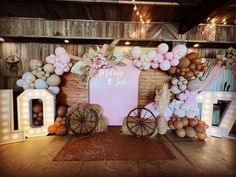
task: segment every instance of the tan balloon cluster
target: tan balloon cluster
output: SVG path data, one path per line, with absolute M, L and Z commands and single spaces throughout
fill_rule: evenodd
M 172 116 L 170 120 L 168 121 L 168 125 L 170 129 L 175 131 L 176 135 L 179 137 L 184 137 L 186 136 L 192 138 L 197 138 L 201 140 L 203 140 L 207 138 L 206 129 L 210 127 L 203 121 L 196 118 L 191 119 L 186 117 L 182 118 L 181 118 L 177 116 Z
M 67 107 L 65 106 L 59 106 L 56 111 L 57 117 L 54 124 L 50 125 L 48 128 L 48 132 L 51 134 L 61 135 L 65 135 L 67 134 L 66 117 L 65 118 L 67 111 Z
M 207 68 L 201 61 L 201 59 L 198 53 L 192 52 L 183 57 L 179 60 L 179 64 L 176 66 L 172 66 L 168 71 L 168 73 L 172 75 L 183 76 L 187 79 L 191 79 L 194 76 L 198 77 L 199 73 L 207 70 Z

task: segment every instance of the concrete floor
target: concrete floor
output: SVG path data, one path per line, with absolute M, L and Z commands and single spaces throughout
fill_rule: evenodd
M 160 137 L 166 146 L 175 154 L 176 160 L 145 161 L 71 161 L 67 162 L 59 161 L 51 161 L 61 149 L 67 141 L 68 137 L 60 137 L 52 136 L 28 139 L 24 142 L 5 145 L 0 145 L 0 177 L 86 177 L 91 176 L 102 177 L 106 177 L 110 176 L 115 177 L 163 177 L 174 177 L 178 176 L 195 177 L 203 177 L 207 176 L 216 177 L 231 177 L 236 176 L 236 140 L 222 139 L 210 137 L 204 142 L 197 141 L 193 141 L 186 139 L 177 138 L 173 133 L 168 132 L 167 135 Z

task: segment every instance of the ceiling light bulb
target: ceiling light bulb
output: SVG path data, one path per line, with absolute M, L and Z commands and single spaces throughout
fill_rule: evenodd
M 137 17 L 139 15 L 139 11 L 137 11 L 136 13 Z
M 192 46 L 196 48 L 199 47 L 199 44 L 197 43 Z
M 131 42 L 127 41 L 126 40 L 125 45 L 130 45 L 130 43 Z
M 226 18 L 225 17 L 222 21 L 222 22 L 226 22 Z
M 4 42 L 6 40 L 4 38 L 0 37 L 0 42 Z
M 148 18 L 147 23 L 150 23 L 150 19 L 149 20 Z
M 210 19 L 210 17 L 208 17 L 207 20 L 208 22 Z
M 215 19 L 212 19 L 211 22 L 213 25 L 215 23 Z
M 228 23 L 226 21 L 222 24 L 226 25 Z
M 65 43 L 69 43 L 69 40 L 65 39 L 64 42 Z
M 135 4 L 134 6 L 134 11 L 138 10 L 137 9 L 137 6 Z
M 142 19 L 142 15 L 140 15 L 141 20 Z

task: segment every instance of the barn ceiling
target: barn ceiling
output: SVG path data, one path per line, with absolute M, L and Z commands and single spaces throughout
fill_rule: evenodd
M 0 2 L 0 17 L 24 17 L 54 19 L 76 19 L 91 20 L 114 21 L 140 21 L 133 9 L 135 3 L 131 0 L 107 0 L 109 1 L 101 0 L 57 0 L 39 1 L 19 0 L 4 0 Z M 184 33 L 200 23 L 206 22 L 208 17 L 215 18 L 220 24 L 223 18 L 227 18 L 227 23 L 235 25 L 236 15 L 236 0 L 169 0 L 161 0 L 157 1 L 151 0 L 136 0 L 137 10 L 144 15 L 146 19 L 149 19 L 153 22 L 165 22 L 178 23 L 180 27 L 179 33 Z

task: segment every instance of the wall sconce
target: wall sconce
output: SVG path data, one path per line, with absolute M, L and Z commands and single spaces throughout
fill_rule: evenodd
M 20 123 L 19 126 L 20 126 L 20 130 L 23 130 L 26 137 L 30 137 L 45 136 L 48 134 L 48 129 L 47 131 L 48 126 L 54 123 L 55 111 L 55 95 L 45 89 L 27 89 L 17 97 L 18 118 Z M 31 100 L 33 100 L 34 99 L 41 99 L 43 103 L 43 125 L 41 126 L 34 126 L 31 124 L 32 120 L 32 104 L 30 104 Z
M 0 90 L 0 144 L 3 144 L 16 142 L 23 141 L 24 139 L 24 135 L 23 131 L 15 130 L 14 129 L 14 122 L 13 103 L 13 90 L 9 89 L 5 89 L 7 90 Z

